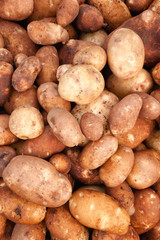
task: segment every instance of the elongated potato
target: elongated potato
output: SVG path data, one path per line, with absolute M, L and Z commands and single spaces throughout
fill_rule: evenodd
M 130 218 L 127 212 L 123 207 L 119 205 L 118 201 L 115 200 L 106 194 L 104 193 L 92 190 L 82 189 L 77 189 L 73 194 L 69 201 L 69 208 L 71 213 L 79 222 L 85 226 L 99 230 L 106 231 L 118 234 L 125 234 L 128 230 L 129 225 L 130 221 Z
M 22 155 L 20 156 L 15 156 L 12 160 L 7 166 L 3 172 L 3 177 L 4 181 L 8 187 L 12 189 L 16 194 L 28 200 L 41 205 L 49 207 L 57 207 L 62 205 L 66 203 L 71 196 L 72 188 L 70 183 L 68 179 L 64 175 L 57 172 L 53 165 L 46 161 L 40 158 L 35 157 L 26 155 Z
M 2 177 L 2 175 L 3 171 L 12 158 L 16 156 L 16 152 L 15 151 L 12 147 L 8 146 L 0 146 L 0 177 Z

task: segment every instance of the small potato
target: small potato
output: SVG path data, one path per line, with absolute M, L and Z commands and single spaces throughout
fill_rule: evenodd
M 0 114 L 0 146 L 9 145 L 16 142 L 18 140 L 16 136 L 10 131 L 9 126 L 9 120 L 10 116 L 6 114 Z
M 43 133 L 39 136 L 33 139 L 29 139 L 24 142 L 22 148 L 22 154 L 34 156 L 42 158 L 47 158 L 51 156 L 52 154 L 60 152 L 65 149 L 65 145 L 58 140 L 53 133 L 52 129 L 47 125 L 48 126 L 45 126 Z
M 17 224 L 15 225 L 12 233 L 11 240 L 34 240 L 45 240 L 46 232 L 46 228 L 43 222 L 38 224 L 31 225 Z
M 63 174 L 67 174 L 70 170 L 71 166 L 71 162 L 69 158 L 70 157 L 68 157 L 64 154 L 60 153 L 58 154 L 54 154 L 49 160 L 50 163 L 55 167 L 57 171 Z
M 155 83 L 160 86 L 160 63 L 157 63 L 152 70 L 152 76 Z
M 0 177 L 2 177 L 2 175 L 3 171 L 12 158 L 16 156 L 16 152 L 15 151 L 12 147 L 6 146 L 0 146 Z
M 146 150 L 142 151 L 135 152 L 134 156 L 135 156 L 134 166 L 133 166 L 132 170 L 127 178 L 127 181 L 130 186 L 136 189 L 144 189 L 149 187 L 156 183 L 160 176 L 160 162 L 155 156 L 153 152 Z
M 148 7 L 153 0 L 140 0 L 142 1 L 134 0 L 126 0 L 126 4 L 130 10 L 132 12 L 139 13 L 143 11 L 148 8 Z
M 76 20 L 76 25 L 78 29 L 82 32 L 93 32 L 98 30 L 102 28 L 103 24 L 103 17 L 101 13 L 96 7 L 86 4 L 81 4 L 79 8 L 79 12 L 77 17 Z
M 82 132 L 85 136 L 87 138 L 92 141 L 95 141 L 102 137 L 103 131 L 103 125 L 101 119 L 96 115 L 90 112 L 87 112 L 83 114 L 80 120 L 80 125 Z
M 96 44 L 101 47 L 104 45 L 104 42 L 107 36 L 107 34 L 105 30 L 104 29 L 100 29 L 100 30 L 90 33 L 81 33 L 79 39 L 82 40 L 94 43 L 95 44 Z
M 118 147 L 118 143 L 117 139 L 113 136 L 109 136 L 105 135 L 98 140 L 93 142 L 89 142 L 83 149 L 81 153 L 79 159 L 81 168 L 82 167 L 88 169 L 95 169 L 99 167 L 103 164 L 116 152 Z
M 114 93 L 115 94 L 120 98 L 122 98 L 126 96 L 131 93 L 139 91 L 140 92 L 149 92 L 153 86 L 153 81 L 151 76 L 149 72 L 144 69 L 141 70 L 141 71 L 137 73 L 134 77 L 126 79 L 117 78 L 116 76 L 112 74 L 107 78 L 106 85 L 107 89 Z
M 53 46 L 43 46 L 37 51 L 35 56 L 38 57 L 42 65 L 42 68 L 40 72 L 37 77 L 36 81 L 38 85 L 39 85 L 46 82 L 56 82 L 56 72 L 59 65 L 58 53 L 57 52 L 56 48 Z
M 45 219 L 46 225 L 50 233 L 55 237 L 62 240 L 70 239 L 75 240 L 79 240 L 83 239 L 84 240 L 88 240 L 89 238 L 89 233 L 87 228 L 86 228 L 82 225 L 76 219 L 72 217 L 71 213 L 70 213 L 67 205 L 65 205 L 58 208 L 49 208 Z
M 0 214 L 0 240 L 4 235 L 5 234 L 6 224 L 7 218 Z
M 148 9 L 149 9 L 159 14 L 160 12 L 160 5 L 159 0 L 154 0 L 150 5 Z
M 0 1 L 0 17 L 7 20 L 16 21 L 20 21 L 25 19 L 29 17 L 31 14 L 33 10 L 34 5 L 34 1 L 32 0 L 27 0 L 22 4 L 21 0 L 17 0 L 15 5 L 15 1 L 13 0 L 7 0 L 3 1 Z
M 70 112 L 71 109 L 71 103 L 68 101 L 60 97 L 58 90 L 58 85 L 55 83 L 51 82 L 47 82 L 40 85 L 37 91 L 37 94 L 38 100 L 40 104 L 46 112 L 49 112 L 52 108 L 57 107 L 63 108 Z
M 148 148 L 144 145 L 146 144 L 141 143 L 136 147 L 134 148 L 134 152 L 145 150 Z
M 39 111 L 35 108 L 30 106 L 23 106 L 16 108 L 11 114 L 9 118 L 9 128 L 12 133 L 16 136 L 21 139 L 31 139 L 37 137 L 42 134 L 42 133 L 44 129 L 44 125 L 42 116 Z
M 76 146 L 82 141 L 83 137 L 80 127 L 77 120 L 76 119 L 70 112 L 62 108 L 57 107 L 53 107 L 49 112 L 47 116 L 47 120 L 49 124 L 52 129 L 55 136 L 65 145 L 69 147 L 73 147 Z
M 152 189 L 148 188 L 143 190 L 137 191 L 135 193 L 135 212 L 131 217 L 131 223 L 132 225 L 135 229 L 138 234 L 142 234 L 142 233 L 146 232 L 151 229 L 158 223 L 160 216 L 160 199 L 158 196 Z
M 152 131 L 152 132 L 145 141 L 145 142 L 147 146 L 148 147 L 152 149 L 153 149 L 159 153 L 160 153 L 160 130 L 156 130 L 156 129 Z
M 80 64 L 72 67 L 67 70 L 60 78 L 58 88 L 59 95 L 66 100 L 75 102 L 78 104 L 87 104 L 96 99 L 101 94 L 104 89 L 104 80 L 103 76 L 96 68 L 91 65 L 84 64 Z
M 20 66 L 27 57 L 27 55 L 22 53 L 19 53 L 15 55 L 14 60 L 14 64 L 16 68 Z
M 56 14 L 56 17 L 57 23 L 63 27 L 65 27 L 70 24 L 70 23 L 74 21 L 74 20 L 77 16 L 79 11 L 79 4 L 77 0 L 62 0 L 58 6 Z
M 36 57 L 35 56 L 31 56 L 27 58 L 26 58 L 22 63 L 14 72 L 12 76 L 12 84 L 13 88 L 19 92 L 22 92 L 28 90 L 33 84 L 35 80 L 41 69 L 41 64 L 40 60 Z
M 27 29 L 28 34 L 31 40 L 35 43 L 41 45 L 50 45 L 55 44 L 60 42 L 64 43 L 69 40 L 69 36 L 67 30 L 64 29 L 64 28 L 57 24 L 48 22 L 38 21 L 32 21 L 32 22 L 28 24 Z
M 127 79 L 136 76 L 137 73 L 140 72 L 143 67 L 145 54 L 144 47 L 144 45 L 141 38 L 133 31 L 129 29 L 123 28 L 121 28 L 114 31 L 108 41 L 107 51 L 108 61 L 109 66 L 114 75 L 118 77 L 118 78 Z
M 99 230 L 106 231 L 122 235 L 123 234 L 127 233 L 130 220 L 130 218 L 126 210 L 115 200 L 106 194 L 104 193 L 92 190 L 82 189 L 77 189 L 72 195 L 72 196 L 69 201 L 69 207 L 70 211 L 74 218 L 76 218 L 79 222 L 85 226 Z
M 134 154 L 131 148 L 124 146 L 120 146 L 116 152 L 100 167 L 99 172 L 100 179 L 102 180 L 107 187 L 116 187 L 125 181 L 132 169 L 134 162 Z
M 144 235 L 145 236 L 147 240 L 152 239 L 152 240 L 156 240 L 160 239 L 160 220 L 151 230 L 147 231 Z
M 5 48 L 0 48 L 0 61 L 7 62 L 11 64 L 13 64 L 13 58 L 11 52 L 9 51 Z
M 16 151 L 16 155 L 22 155 L 22 149 L 24 142 L 24 140 L 18 140 L 17 142 L 10 145 L 10 147 L 11 147 Z
M 111 188 L 109 187 L 106 188 L 106 193 L 120 202 L 120 203 L 127 211 L 129 215 L 133 215 L 134 211 L 135 213 L 134 202 L 134 195 L 132 190 L 127 183 L 127 182 L 124 181 L 124 182 L 119 185 L 119 186 Z
M 130 94 L 123 98 L 120 102 L 113 106 L 113 107 L 111 110 L 109 118 L 109 128 L 113 135 L 117 135 L 126 133 L 127 132 L 133 128 L 135 124 L 139 114 L 140 110 L 142 106 L 142 100 L 140 96 L 136 94 L 132 93 L 134 94 Z
M 105 51 L 102 47 L 98 46 L 87 46 L 89 47 L 85 47 L 78 51 L 74 56 L 73 60 L 73 64 L 88 64 L 93 66 L 99 70 L 100 72 L 103 69 L 106 64 L 107 60 L 107 56 Z
M 18 195 L 22 197 L 27 200 L 40 205 L 50 207 L 57 207 L 62 205 L 68 201 L 71 196 L 72 191 L 72 187 L 69 180 L 62 174 L 56 171 L 53 165 L 46 161 L 40 158 L 35 157 L 26 155 L 22 155 L 20 156 L 15 156 L 12 160 L 7 166 L 3 172 L 3 177 L 4 181 L 8 187 Z

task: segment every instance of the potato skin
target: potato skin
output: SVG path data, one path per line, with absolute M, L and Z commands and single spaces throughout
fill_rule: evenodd
M 5 233 L 6 225 L 7 218 L 0 214 L 0 238 L 2 238 L 3 237 Z
M 145 236 L 147 240 L 151 239 L 154 240 L 158 240 L 160 237 L 160 221 L 155 225 L 157 226 L 154 226 L 151 230 L 147 231 L 144 235 Z
M 66 174 L 70 171 L 71 167 L 71 162 L 69 158 L 69 157 L 62 153 L 56 153 L 58 154 L 54 154 L 49 160 L 50 163 L 55 167 L 57 171 L 61 173 Z
M 160 12 L 159 0 L 153 0 L 153 1 L 150 5 L 148 9 L 153 11 L 159 14 Z
M 134 227 L 138 234 L 142 234 L 142 233 L 146 232 L 151 229 L 158 223 L 160 216 L 160 199 L 153 189 L 148 188 L 143 190 L 137 191 L 135 193 L 135 212 L 131 217 L 131 223 L 133 227 Z
M 63 205 L 71 196 L 72 188 L 70 183 L 68 179 L 64 175 L 57 172 L 53 165 L 46 161 L 40 158 L 35 157 L 26 155 L 16 156 L 12 160 L 7 166 L 3 172 L 3 178 L 6 184 L 18 195 L 28 200 L 43 206 L 52 207 L 57 207 Z M 30 189 L 32 185 L 32 190 Z M 16 172 L 16 177 L 15 175 Z
M 57 208 L 50 208 L 47 210 L 47 214 L 45 219 L 46 225 L 50 233 L 55 237 L 59 239 L 64 240 L 71 238 L 73 240 L 79 240 L 83 239 L 84 240 L 88 240 L 89 238 L 89 233 L 87 228 L 86 228 L 82 225 L 74 218 L 72 217 L 71 213 L 70 213 L 67 205 L 62 206 Z
M 16 156 L 16 152 L 15 151 L 12 147 L 8 146 L 0 146 L 0 177 L 2 177 L 2 175 L 3 171 L 12 158 Z
M 99 230 L 111 232 L 116 233 L 121 235 L 126 233 L 128 231 L 129 221 L 130 223 L 130 218 L 128 214 L 124 208 L 119 205 L 118 201 L 115 200 L 106 194 L 104 193 L 92 190 L 82 189 L 77 189 L 72 195 L 72 196 L 69 201 L 69 208 L 71 213 L 79 222 L 85 226 Z
M 160 135 L 160 130 L 154 129 L 150 135 L 145 141 L 145 143 L 147 146 L 148 147 L 152 149 L 153 149 L 159 153 L 160 153 L 160 141 L 159 143 Z
M 138 13 L 143 11 L 148 8 L 148 7 L 153 0 L 141 0 L 143 1 L 134 0 L 130 1 L 132 0 L 126 0 L 126 4 L 132 13 L 133 12 Z

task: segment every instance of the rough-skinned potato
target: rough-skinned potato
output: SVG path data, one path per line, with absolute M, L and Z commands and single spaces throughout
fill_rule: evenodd
M 64 175 L 57 172 L 53 165 L 46 161 L 40 158 L 35 157 L 26 155 L 17 156 L 12 159 L 3 172 L 3 177 L 4 181 L 8 187 L 12 189 L 16 194 L 30 201 L 44 206 L 51 207 L 57 207 L 62 205 L 67 202 L 70 197 L 71 197 L 72 187 L 68 179 Z
M 12 147 L 8 146 L 0 146 L 0 177 L 2 177 L 2 175 L 3 171 L 12 158 L 16 156 L 16 152 L 15 151 Z
M 57 171 L 61 173 L 66 174 L 70 171 L 71 167 L 71 162 L 69 158 L 69 157 L 62 153 L 58 153 L 60 154 L 54 154 L 49 160 L 50 163 L 55 167 Z
M 149 9 L 159 14 L 160 12 L 160 5 L 159 0 L 154 0 L 149 7 Z
M 21 64 L 23 63 L 23 62 L 27 57 L 27 55 L 23 53 L 19 53 L 15 55 L 14 58 L 14 64 L 16 68 Z
M 9 63 L 13 65 L 13 57 L 10 51 L 9 51 L 5 48 L 0 48 L 0 61 L 8 62 Z
M 6 225 L 7 218 L 0 214 L 0 240 L 2 238 L 5 233 Z

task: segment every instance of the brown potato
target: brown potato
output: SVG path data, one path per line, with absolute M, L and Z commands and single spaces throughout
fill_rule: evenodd
M 142 151 L 139 151 L 134 153 L 135 159 L 134 165 L 132 169 L 132 170 L 127 178 L 127 181 L 130 186 L 136 189 L 144 189 L 149 187 L 153 185 L 159 179 L 160 175 L 160 162 L 155 156 L 153 152 L 146 150 Z
M 39 136 L 33 139 L 29 139 L 24 142 L 22 148 L 22 154 L 34 156 L 42 158 L 47 158 L 51 156 L 52 154 L 60 152 L 65 149 L 65 145 L 59 141 L 53 133 L 52 129 L 47 125 L 48 126 L 45 126 L 43 133 Z
M 152 74 L 153 80 L 154 80 L 156 84 L 160 86 L 160 63 L 157 63 L 152 70 Z
M 56 13 L 56 17 L 57 23 L 63 27 L 65 27 L 70 24 L 70 23 L 74 21 L 74 20 L 77 16 L 79 11 L 79 4 L 77 0 L 63 0 L 59 3 Z
M 23 53 L 19 53 L 15 55 L 14 60 L 14 64 L 16 68 L 20 66 L 27 57 L 27 55 Z
M 67 31 L 69 35 L 69 39 L 77 39 L 78 37 L 77 29 L 72 25 L 71 24 L 67 25 L 66 27 L 64 27 L 66 31 L 67 29 Z
M 4 48 L 4 40 L 1 34 L 0 35 L 0 48 Z
M 0 61 L 7 62 L 11 64 L 13 64 L 13 58 L 11 52 L 9 51 L 5 48 L 0 48 Z
M 50 207 L 57 207 L 62 205 L 68 201 L 71 196 L 72 191 L 72 187 L 69 180 L 62 174 L 56 171 L 53 165 L 46 161 L 40 158 L 35 157 L 26 155 L 16 156 L 12 160 L 7 166 L 3 172 L 3 177 L 4 181 L 8 187 L 12 189 L 16 194 L 22 197 L 27 200 L 40 205 Z
M 46 228 L 43 222 L 38 224 L 31 225 L 17 224 L 15 225 L 12 233 L 11 240 L 21 240 L 19 239 L 28 240 L 45 240 L 46 232 Z
M 39 109 L 39 105 L 37 97 L 37 88 L 34 84 L 31 88 L 23 92 L 19 92 L 17 91 L 12 88 L 10 92 L 10 94 L 7 100 L 4 105 L 4 108 L 7 113 L 10 114 L 17 108 L 23 106 L 28 106 L 33 107 Z
M 131 217 L 131 223 L 133 227 L 134 227 L 138 234 L 142 234 L 142 233 L 146 232 L 151 229 L 158 223 L 160 216 L 160 199 L 158 196 L 152 189 L 148 188 L 147 189 L 136 191 L 135 196 L 135 212 Z
M 80 125 L 82 132 L 85 136 L 88 139 L 92 141 L 95 141 L 101 138 L 103 133 L 103 125 L 101 119 L 96 115 L 90 112 L 87 112 L 83 114 L 80 120 Z
M 144 234 L 144 236 L 145 236 L 147 240 L 151 239 L 154 240 L 158 240 L 160 237 L 160 220 L 153 228 Z
M 50 163 L 55 167 L 57 171 L 61 173 L 66 174 L 70 171 L 71 167 L 71 162 L 69 158 L 69 157 L 62 153 L 58 153 L 60 154 L 54 154 L 49 160 Z
M 47 112 L 49 112 L 52 108 L 57 107 L 63 108 L 70 112 L 71 109 L 71 103 L 68 101 L 60 97 L 58 90 L 58 85 L 55 83 L 51 82 L 47 82 L 40 85 L 37 91 L 37 94 L 38 100 L 43 109 Z
M 8 220 L 7 219 L 5 232 L 2 238 L 0 239 L 3 240 L 11 240 L 11 236 L 12 232 L 13 229 L 15 224 L 12 222 Z
M 104 29 L 100 29 L 100 30 L 90 33 L 81 33 L 79 37 L 80 40 L 82 40 L 94 43 L 94 44 L 98 44 L 97 45 L 102 47 L 104 44 L 105 38 L 106 40 L 107 35 L 106 31 Z
M 124 146 L 120 146 L 116 152 L 100 167 L 99 172 L 100 179 L 102 180 L 107 187 L 116 187 L 125 181 L 132 169 L 134 162 L 134 155 L 132 149 L 128 147 Z
M 115 200 L 106 194 L 104 193 L 92 190 L 82 189 L 77 189 L 72 195 L 72 196 L 69 201 L 69 208 L 71 213 L 79 222 L 85 226 L 99 230 L 106 231 L 122 235 L 123 234 L 127 233 L 130 220 L 130 218 L 126 210 Z
M 12 84 L 13 88 L 19 92 L 22 92 L 28 90 L 33 84 L 35 80 L 41 69 L 41 63 L 38 57 L 33 56 L 29 56 L 31 57 L 26 58 L 14 72 L 12 76 Z
M 82 32 L 93 32 L 98 30 L 102 28 L 103 24 L 103 17 L 101 13 L 96 7 L 86 4 L 81 4 L 79 8 L 79 12 L 77 17 L 76 20 L 76 25 L 78 29 Z
M 133 128 L 135 124 L 139 114 L 140 110 L 142 106 L 142 100 L 140 96 L 139 98 L 139 95 L 132 93 L 134 94 L 130 94 L 123 98 L 120 102 L 113 106 L 113 107 L 111 110 L 109 118 L 109 126 L 110 130 L 113 135 L 118 135 L 126 133 Z M 120 119 L 121 121 L 118 120 Z
M 64 29 L 64 28 L 57 24 L 49 22 L 39 21 L 32 21 L 32 22 L 28 24 L 27 29 L 28 34 L 30 38 L 34 43 L 42 45 L 50 45 L 55 44 L 60 42 L 64 43 L 69 40 L 69 36 L 67 30 Z
M 147 149 L 147 148 L 144 143 L 140 143 L 137 147 L 134 148 L 134 152 L 145 150 Z
M 159 153 L 160 153 L 160 130 L 155 129 L 155 130 L 152 131 L 152 132 L 145 141 L 145 142 L 147 146 L 148 147 L 152 149 L 153 149 Z
M 9 118 L 9 128 L 12 133 L 16 136 L 21 139 L 31 139 L 37 137 L 43 133 L 44 127 L 43 119 L 41 113 L 36 108 L 29 106 L 21 106 L 17 108 L 11 113 L 11 114 Z
M 160 12 L 160 5 L 159 0 L 154 0 L 150 5 L 148 9 L 149 9 L 159 14 Z
M 75 102 L 78 104 L 87 104 L 96 99 L 101 94 L 104 89 L 104 80 L 103 76 L 96 68 L 91 65 L 84 64 L 80 64 L 74 66 L 70 68 L 61 76 L 59 80 L 58 91 L 60 96 L 66 100 Z
M 129 185 L 128 185 L 126 181 L 125 181 L 116 187 L 111 188 L 109 187 L 106 188 L 106 193 L 112 197 L 113 197 L 120 202 L 120 203 L 127 211 L 129 215 L 131 215 L 135 212 L 134 203 L 134 195 L 132 190 Z
M 79 240 L 83 239 L 84 240 L 88 240 L 89 238 L 89 233 L 87 228 L 86 228 L 82 225 L 74 218 L 72 217 L 71 213 L 70 213 L 67 205 L 65 205 L 58 208 L 49 208 L 45 219 L 46 225 L 50 233 L 55 237 L 62 240 L 70 239 L 75 240 Z
M 46 82 L 56 82 L 56 72 L 59 65 L 58 53 L 57 52 L 56 48 L 53 46 L 43 46 L 37 51 L 35 56 L 38 57 L 42 65 L 42 68 L 40 72 L 37 77 L 36 81 L 38 85 L 39 85 Z
M 22 149 L 24 142 L 24 140 L 18 140 L 17 142 L 10 145 L 10 147 L 11 147 L 16 151 L 16 155 L 22 155 Z
M 2 177 L 2 175 L 3 171 L 12 158 L 16 156 L 16 152 L 15 151 L 12 147 L 6 146 L 0 146 L 0 177 Z
M 0 127 L 1 125 L 0 132 L 0 146 L 9 145 L 17 141 L 18 140 L 16 136 L 10 131 L 9 126 L 9 120 L 10 116 L 6 114 L 0 114 Z
M 0 239 L 4 236 L 6 227 L 6 222 L 7 220 L 5 216 L 4 218 L 4 216 L 0 214 Z
M 143 11 L 148 8 L 148 7 L 153 0 L 140 0 L 142 1 L 134 0 L 126 0 L 126 4 L 130 10 L 131 12 L 135 12 L 138 13 Z

